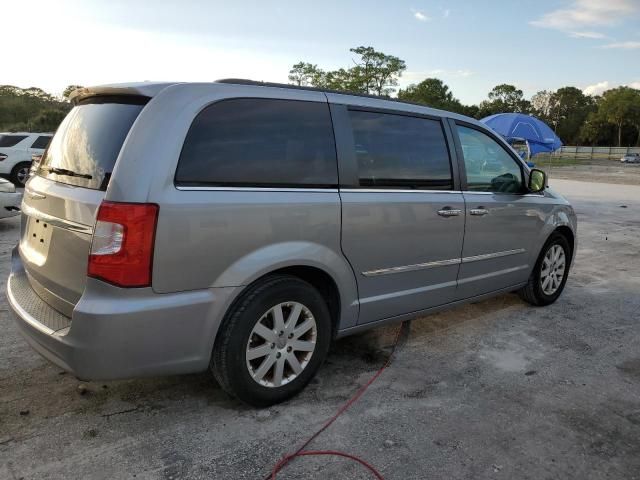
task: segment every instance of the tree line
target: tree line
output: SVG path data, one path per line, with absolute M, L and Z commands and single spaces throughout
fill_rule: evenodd
M 71 108 L 69 102 L 55 97 L 39 88 L 33 87 L 24 89 L 9 85 L 0 85 L 0 132 L 10 131 L 53 132 Z
M 496 85 L 487 95 L 487 99 L 476 105 L 466 105 L 459 101 L 447 85 L 439 78 L 429 78 L 403 89 L 396 89 L 407 64 L 400 58 L 377 51 L 371 47 L 360 46 L 349 50 L 356 56 L 351 67 L 330 71 L 326 71 L 309 62 L 299 62 L 293 65 L 289 73 L 289 82 L 294 85 L 315 87 L 362 94 L 371 94 L 391 97 L 396 92 L 398 99 L 458 113 L 479 119 L 497 113 L 515 112 L 535 115 L 550 125 L 565 144 L 575 145 L 580 144 L 599 146 L 640 146 L 640 90 L 623 86 L 609 90 L 598 96 L 587 95 L 574 86 L 566 86 L 554 91 L 544 90 L 526 99 L 522 91 L 515 86 L 507 84 Z
M 310 62 L 299 62 L 292 66 L 288 76 L 290 84 L 308 86 L 354 93 L 391 97 L 395 95 L 398 99 L 458 113 L 479 119 L 496 113 L 515 112 L 535 115 L 550 125 L 565 144 L 581 144 L 599 146 L 640 146 L 640 90 L 624 86 L 608 90 L 599 96 L 586 95 L 578 88 L 571 86 L 563 87 L 555 91 L 544 90 L 526 99 L 522 91 L 513 85 L 503 84 L 495 86 L 488 94 L 486 99 L 477 105 L 466 105 L 457 99 L 447 85 L 439 78 L 429 78 L 405 88 L 398 88 L 399 80 L 406 69 L 406 63 L 398 57 L 380 52 L 369 46 L 360 46 L 349 50 L 354 55 L 353 66 L 333 70 L 325 70 Z M 32 87 L 24 89 L 3 84 L 0 88 L 0 131 L 26 131 L 53 132 L 71 108 L 68 96 L 78 85 L 68 85 L 61 98 L 57 98 L 39 88 Z

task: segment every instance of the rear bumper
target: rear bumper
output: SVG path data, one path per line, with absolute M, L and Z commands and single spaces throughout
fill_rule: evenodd
M 7 283 L 7 297 L 19 330 L 33 348 L 51 362 L 85 380 L 103 380 L 187 373 L 207 370 L 215 336 L 223 316 L 235 292 L 236 288 L 219 288 L 171 294 L 156 294 L 150 289 L 121 289 L 90 278 L 85 291 L 70 319 L 57 312 L 39 298 L 30 286 L 16 248 L 13 253 L 11 274 Z

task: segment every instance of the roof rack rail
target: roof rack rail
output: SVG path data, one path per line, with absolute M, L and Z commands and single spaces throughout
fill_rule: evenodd
M 256 80 L 236 78 L 225 78 L 223 79 L 215 80 L 214 83 L 218 83 L 242 85 L 262 86 L 267 87 L 283 88 L 301 90 L 313 91 L 346 95 L 390 101 L 394 102 L 431 108 L 426 105 L 415 102 L 401 100 L 385 96 L 351 92 L 338 90 L 305 86 L 272 82 L 256 81 Z

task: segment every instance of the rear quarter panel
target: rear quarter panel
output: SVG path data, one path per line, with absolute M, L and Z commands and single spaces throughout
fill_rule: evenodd
M 304 189 L 178 189 L 174 184 L 174 175 L 185 138 L 192 121 L 201 110 L 212 103 L 227 98 L 273 98 L 327 102 L 323 93 L 308 91 L 289 91 L 281 89 L 234 85 L 198 84 L 182 85 L 178 84 L 165 89 L 150 101 L 135 122 L 125 142 L 108 187 L 106 199 L 116 201 L 157 203 L 160 207 L 155 243 L 153 270 L 153 291 L 163 293 L 201 289 L 243 286 L 268 273 L 283 267 L 305 265 L 320 268 L 333 278 L 341 294 L 341 328 L 355 325 L 358 313 L 357 289 L 353 272 L 340 250 L 340 201 L 337 189 L 308 190 Z

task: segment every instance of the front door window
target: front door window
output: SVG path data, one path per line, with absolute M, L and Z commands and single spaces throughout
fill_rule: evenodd
M 462 126 L 457 126 L 463 153 L 467 178 L 467 191 L 479 191 L 509 193 L 521 193 L 524 188 L 523 177 L 521 167 L 502 146 L 488 135 L 478 130 Z

